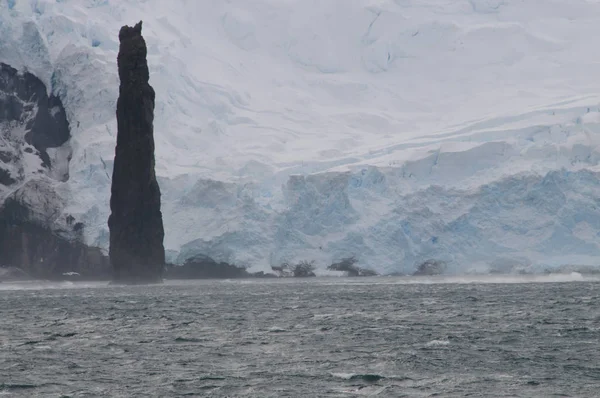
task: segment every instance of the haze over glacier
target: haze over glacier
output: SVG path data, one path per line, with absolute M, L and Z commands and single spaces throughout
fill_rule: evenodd
M 110 181 L 116 136 L 115 106 L 118 93 L 117 56 L 119 27 L 143 20 L 153 87 L 157 94 L 155 129 L 157 173 L 163 194 L 165 245 L 172 261 L 182 261 L 195 253 L 264 270 L 283 261 L 315 260 L 322 266 L 351 255 L 380 272 L 412 272 L 418 263 L 430 259 L 447 261 L 450 272 L 482 271 L 597 264 L 600 257 L 600 182 L 598 173 L 600 134 L 600 53 L 593 44 L 600 35 L 600 1 L 584 0 L 227 0 L 4 0 L 0 4 L 0 61 L 37 75 L 63 102 L 71 127 L 69 181 L 49 181 L 58 197 L 47 219 L 58 228 L 67 213 L 84 223 L 86 243 L 107 248 Z M 44 201 L 27 191 L 32 206 Z

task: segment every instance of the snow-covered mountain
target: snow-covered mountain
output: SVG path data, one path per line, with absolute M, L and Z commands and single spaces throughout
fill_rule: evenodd
M 576 264 L 596 265 L 600 257 L 600 53 L 593 44 L 600 33 L 600 1 L 594 0 L 2 0 L 0 6 L 0 62 L 35 75 L 62 101 L 71 129 L 71 139 L 54 153 L 69 153 L 68 181 L 47 177 L 61 203 L 47 220 L 59 229 L 69 215 L 83 224 L 86 243 L 107 248 L 110 180 L 116 133 L 115 106 L 118 93 L 117 59 L 119 27 L 143 20 L 153 86 L 157 94 L 155 125 L 157 172 L 163 195 L 165 241 L 171 260 L 182 261 L 197 253 L 263 270 L 285 261 L 314 260 L 322 266 L 354 254 L 362 265 L 384 272 L 412 272 L 418 263 L 431 258 L 448 262 L 450 272 L 480 271 Z M 1 194 L 5 197 L 37 176 L 31 175 Z

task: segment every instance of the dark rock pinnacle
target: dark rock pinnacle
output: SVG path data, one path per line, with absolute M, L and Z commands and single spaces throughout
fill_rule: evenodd
M 113 281 L 117 283 L 155 283 L 161 281 L 165 262 L 165 255 L 163 243 L 164 233 L 160 199 L 161 195 L 155 174 L 155 167 L 153 127 L 155 100 L 155 92 L 149 84 L 149 75 L 146 44 L 142 34 L 142 21 L 133 27 L 125 26 L 119 31 L 120 47 L 118 58 L 118 68 L 120 80 L 119 95 L 116 112 L 118 127 L 110 201 L 111 213 L 108 222 L 110 233 L 110 259 L 113 270 Z

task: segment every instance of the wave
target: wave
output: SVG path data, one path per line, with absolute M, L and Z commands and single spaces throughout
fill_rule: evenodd
M 512 284 L 545 283 L 594 282 L 600 282 L 600 275 L 586 275 L 576 272 L 569 273 L 516 275 L 465 275 L 443 276 L 386 276 L 359 278 L 337 277 L 330 276 L 306 279 L 290 278 L 227 280 L 222 281 L 212 280 L 166 280 L 162 286 L 185 286 L 190 285 L 222 282 L 237 284 L 289 283 L 350 285 L 390 285 L 429 284 Z M 0 291 L 26 290 L 63 289 L 127 288 L 132 286 L 112 286 L 107 282 L 53 282 L 34 280 L 36 281 L 0 282 Z
M 324 284 L 345 284 L 349 285 L 362 284 L 393 285 L 397 284 L 401 285 L 420 284 L 516 284 L 539 283 L 557 283 L 580 282 L 600 282 L 600 275 L 585 275 L 575 272 L 567 274 L 525 275 L 464 275 L 442 276 L 405 276 L 401 277 L 391 276 L 387 276 L 368 278 L 338 278 L 317 278 L 316 282 Z
M 60 282 L 52 282 L 36 280 L 31 281 L 7 282 L 0 282 L 0 291 L 29 290 L 40 290 L 53 289 L 57 290 L 64 289 L 79 289 L 102 288 L 108 287 L 108 282 L 72 282 L 68 281 Z

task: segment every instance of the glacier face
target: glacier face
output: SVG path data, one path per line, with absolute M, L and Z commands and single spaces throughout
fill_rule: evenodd
M 148 44 L 151 82 L 157 93 L 155 125 L 157 173 L 163 194 L 165 246 L 174 262 L 198 253 L 264 270 L 283 261 L 315 260 L 321 265 L 355 254 L 363 265 L 384 272 L 412 272 L 418 263 L 431 258 L 448 262 L 450 272 L 503 270 L 572 264 L 596 265 L 600 253 L 597 203 L 600 119 L 600 80 L 595 78 L 600 57 L 588 44 L 600 31 L 600 3 L 591 1 L 479 0 L 233 0 L 229 1 L 159 0 L 0 0 L 0 43 L 0 61 L 33 74 L 62 100 L 71 126 L 69 180 L 51 182 L 61 201 L 61 211 L 84 223 L 87 244 L 108 246 L 107 218 L 116 129 L 118 29 L 144 19 L 144 35 Z

